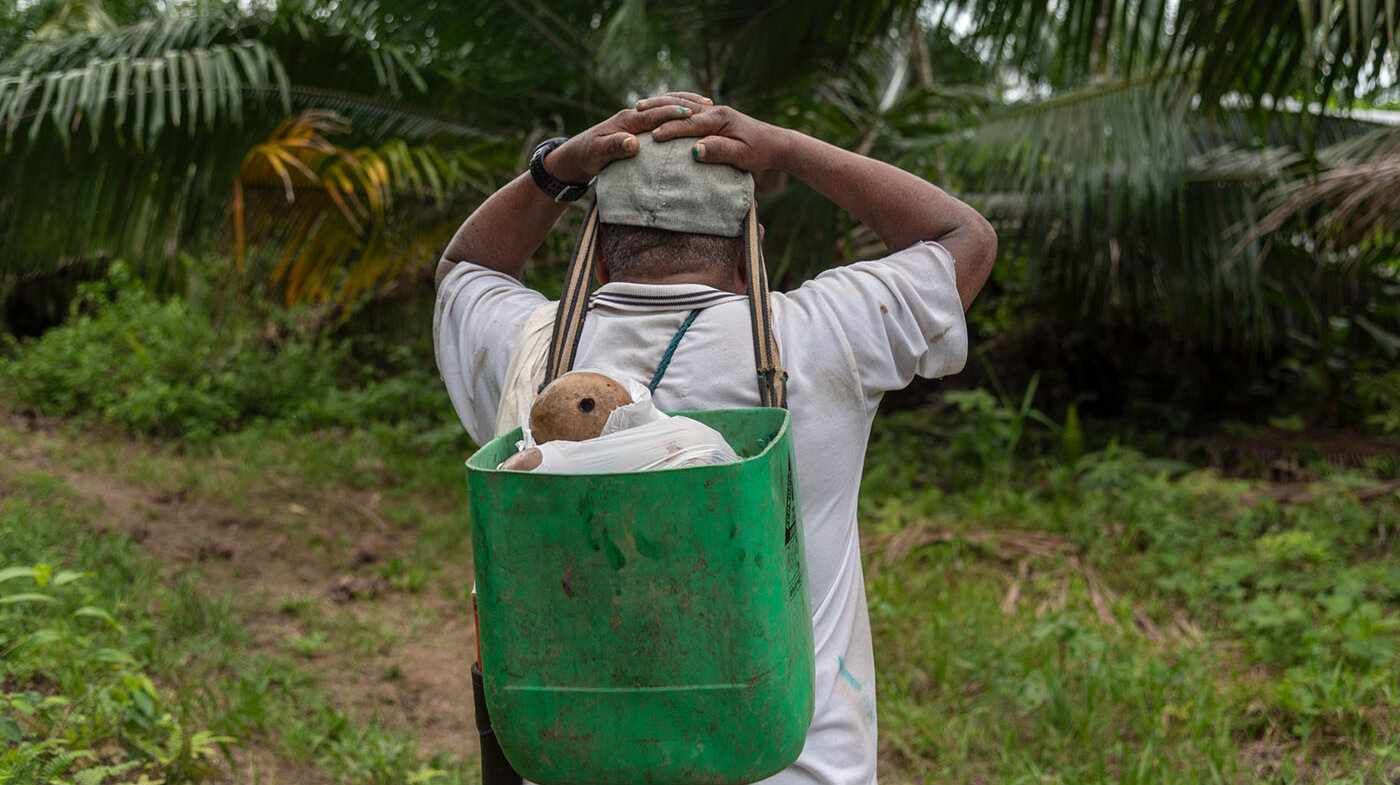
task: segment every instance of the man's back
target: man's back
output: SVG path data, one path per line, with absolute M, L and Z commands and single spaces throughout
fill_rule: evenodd
M 967 349 L 963 313 L 985 281 L 995 258 L 996 232 L 976 211 L 911 172 L 756 119 L 694 93 L 676 92 L 643 100 L 571 138 L 548 140 L 537 147 L 529 169 L 493 194 L 461 225 L 439 264 L 438 362 L 464 423 L 478 442 L 493 435 L 508 364 L 526 322 L 546 301 L 518 284 L 528 260 L 565 210 L 561 202 L 580 197 L 596 175 L 600 244 L 585 230 L 583 249 L 600 281 L 631 281 L 604 286 L 584 328 L 576 366 L 647 382 L 689 311 L 707 305 L 683 340 L 655 396 L 663 408 L 750 406 L 759 402 L 752 336 L 744 295 L 751 278 L 745 262 L 758 254 L 752 173 L 775 171 L 804 183 L 861 222 L 894 254 L 884 260 L 834 269 L 792 293 L 772 297 L 773 324 L 786 370 L 813 603 L 816 652 L 816 712 L 801 759 L 773 780 L 784 784 L 872 785 L 875 774 L 874 672 L 855 517 L 860 472 L 871 420 L 883 392 L 905 386 L 915 376 L 936 377 L 961 369 Z
M 876 753 L 874 669 L 859 550 L 856 509 L 861 469 L 871 422 L 883 392 L 905 386 L 914 375 L 941 376 L 961 369 L 966 353 L 966 331 L 953 277 L 953 263 L 941 246 L 927 242 L 882 260 L 833 270 L 790 293 L 772 295 L 775 329 L 789 379 L 789 398 L 806 543 L 816 649 L 816 713 L 807 746 L 797 765 L 774 780 L 783 783 L 872 782 Z M 583 332 L 576 367 L 644 383 L 651 379 L 667 346 L 692 309 L 702 309 L 679 343 L 654 398 L 666 410 L 759 406 L 748 298 L 695 284 L 663 285 L 612 282 L 596 292 Z M 490 423 L 504 379 L 510 336 L 545 299 L 506 277 L 461 264 L 443 283 L 444 314 L 439 334 L 462 358 L 474 358 L 465 386 L 447 382 L 466 422 Z

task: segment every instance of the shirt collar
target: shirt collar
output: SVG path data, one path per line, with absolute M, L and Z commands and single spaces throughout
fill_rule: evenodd
M 701 284 L 649 284 L 630 282 L 611 282 L 602 286 L 591 295 L 590 308 L 630 312 L 655 312 L 692 310 L 734 300 L 745 300 L 746 296 L 720 290 Z

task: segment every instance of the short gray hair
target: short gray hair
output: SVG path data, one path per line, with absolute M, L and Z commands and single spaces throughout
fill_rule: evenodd
M 654 228 L 602 223 L 599 228 L 599 235 L 610 279 L 621 281 L 643 280 L 696 271 L 726 271 L 734 269 L 742 257 L 745 238 L 677 232 Z

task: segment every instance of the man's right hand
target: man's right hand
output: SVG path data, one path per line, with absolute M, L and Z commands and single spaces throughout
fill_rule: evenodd
M 613 161 L 634 156 L 639 148 L 637 134 L 651 131 L 671 121 L 682 120 L 712 105 L 708 99 L 694 93 L 676 92 L 638 102 L 637 107 L 623 110 L 604 121 L 571 138 L 550 153 L 544 160 L 545 169 L 561 182 L 580 184 L 587 182 Z

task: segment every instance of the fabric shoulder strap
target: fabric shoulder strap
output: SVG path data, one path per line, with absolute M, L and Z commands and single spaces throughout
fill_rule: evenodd
M 588 297 L 597 241 L 598 221 L 596 200 L 588 209 L 580 229 L 575 248 L 564 282 L 550 343 L 545 376 L 540 389 L 573 368 L 586 313 Z
M 595 201 L 585 216 L 565 280 L 550 343 L 545 375 L 542 387 L 573 368 L 585 319 L 598 237 L 598 215 Z M 766 407 L 787 408 L 786 375 L 781 366 L 778 345 L 772 327 L 772 315 L 767 276 L 759 240 L 755 205 L 751 204 L 744 222 L 745 259 L 758 386 L 761 404 Z

